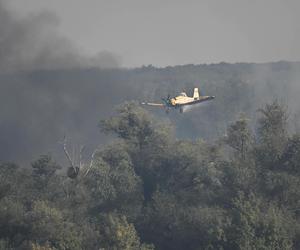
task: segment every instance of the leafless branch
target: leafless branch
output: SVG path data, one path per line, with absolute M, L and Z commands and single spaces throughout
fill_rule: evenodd
M 84 173 L 84 177 L 88 174 L 93 165 L 94 161 L 94 157 L 96 153 L 96 150 L 95 150 L 92 155 L 91 158 L 90 164 L 85 174 Z
M 72 168 L 76 171 L 76 169 L 67 150 L 66 145 L 66 136 L 64 136 L 63 147 L 64 152 Z
M 79 167 L 81 170 L 83 165 L 82 160 L 82 154 L 85 148 L 85 145 L 82 145 L 80 148 L 79 163 Z

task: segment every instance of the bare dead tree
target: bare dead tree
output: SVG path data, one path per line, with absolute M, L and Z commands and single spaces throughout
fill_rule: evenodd
M 84 145 L 80 146 L 79 154 L 79 158 L 74 156 L 75 153 L 73 153 L 73 155 L 74 160 L 72 160 L 72 158 L 68 151 L 67 147 L 67 143 L 66 136 L 64 136 L 64 139 L 62 143 L 63 145 L 63 149 L 66 157 L 70 165 L 70 166 L 67 171 L 67 174 L 69 178 L 74 179 L 78 177 L 80 171 L 82 170 L 87 166 L 86 170 L 84 172 L 83 177 L 84 177 L 88 174 L 94 163 L 94 157 L 96 153 L 96 149 L 92 154 L 91 159 L 89 163 L 90 164 L 84 164 L 83 159 L 83 153 L 85 149 L 85 147 Z M 79 162 L 78 164 L 74 163 L 77 161 L 75 159 L 79 160 Z

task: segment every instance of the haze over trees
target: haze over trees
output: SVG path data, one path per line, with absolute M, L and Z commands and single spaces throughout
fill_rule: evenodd
M 117 105 L 129 100 L 160 102 L 162 97 L 169 95 L 175 95 L 184 90 L 191 95 L 193 87 L 197 86 L 203 94 L 215 95 L 216 99 L 209 104 L 204 104 L 199 108 L 195 108 L 181 116 L 171 112 L 167 118 L 163 111 L 155 108 L 147 109 L 162 119 L 166 119 L 175 124 L 175 131 L 178 138 L 201 138 L 212 141 L 225 134 L 230 123 L 236 120 L 242 111 L 249 120 L 252 130 L 258 114 L 256 110 L 276 98 L 288 106 L 291 113 L 289 129 L 299 130 L 299 95 L 300 63 L 278 62 L 265 64 L 229 64 L 225 63 L 208 65 L 189 65 L 161 68 L 150 66 L 134 69 L 119 69 L 103 70 L 99 69 L 45 70 L 0 74 L 0 159 L 4 161 L 14 161 L 30 163 L 32 159 L 48 152 L 61 162 L 64 156 L 58 144 L 66 134 L 76 144 L 83 144 L 87 146 L 87 152 L 91 153 L 93 149 L 100 144 L 105 144 L 107 138 L 98 132 L 97 123 L 102 119 L 106 119 L 113 111 Z
M 80 174 L 74 179 L 68 178 L 64 171 L 67 166 L 60 166 L 50 155 L 43 155 L 32 162 L 30 169 L 11 163 L 2 163 L 0 169 L 0 249 L 251 249 L 299 249 L 300 245 L 300 193 L 299 189 L 300 179 L 300 134 L 289 131 L 289 114 L 285 105 L 276 99 L 260 108 L 255 122 L 242 115 L 229 124 L 225 134 L 210 142 L 197 137 L 193 140 L 177 138 L 173 127 L 169 124 L 162 122 L 134 103 L 129 102 L 120 106 L 114 115 L 100 122 L 99 127 L 102 132 L 113 135 L 114 139 L 96 151 L 92 167 L 87 174 Z M 255 124 L 256 130 L 252 129 L 248 124 Z

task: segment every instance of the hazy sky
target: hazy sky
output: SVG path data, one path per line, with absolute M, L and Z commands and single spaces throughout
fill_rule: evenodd
M 189 0 L 103 0 L 7 0 L 7 3 L 16 16 L 26 16 L 42 11 L 50 11 L 55 13 L 60 20 L 58 27 L 59 32 L 71 40 L 80 49 L 91 56 L 101 51 L 109 51 L 115 53 L 121 58 L 122 66 L 131 67 L 152 64 L 156 66 L 163 66 L 192 63 L 239 62 L 262 62 L 284 60 L 300 61 L 300 0 L 294 0 Z

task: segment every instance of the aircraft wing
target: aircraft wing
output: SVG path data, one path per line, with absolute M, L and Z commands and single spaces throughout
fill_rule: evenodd
M 214 96 L 206 96 L 201 98 L 200 96 L 200 99 L 185 103 L 180 106 L 189 106 L 200 103 L 212 100 L 216 97 Z
M 165 105 L 161 103 L 153 103 L 143 102 L 141 103 L 142 105 L 155 106 L 164 107 Z

